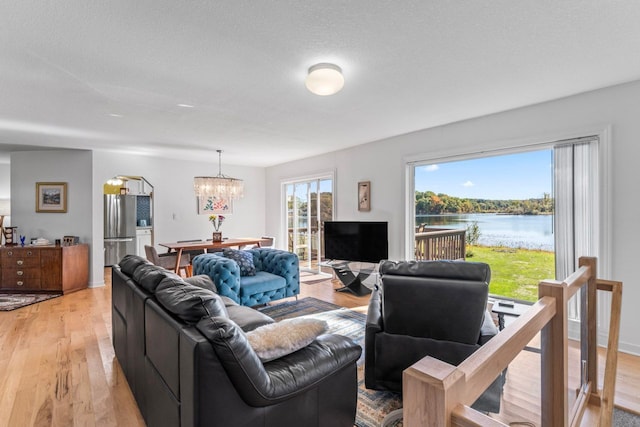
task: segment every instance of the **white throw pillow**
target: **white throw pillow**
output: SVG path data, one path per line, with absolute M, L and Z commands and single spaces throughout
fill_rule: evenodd
M 262 326 L 246 333 L 249 342 L 261 361 L 266 362 L 273 360 L 294 352 L 308 345 L 315 340 L 315 338 L 323 333 L 327 330 L 328 326 L 326 322 L 322 320 L 310 318 L 294 318 L 283 320 L 275 323 Z

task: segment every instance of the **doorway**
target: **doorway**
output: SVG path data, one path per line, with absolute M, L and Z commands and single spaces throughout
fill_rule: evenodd
M 146 258 L 145 245 L 153 246 L 154 237 L 153 187 L 143 176 L 118 175 L 108 180 L 103 184 L 104 204 L 104 242 L 105 266 L 110 266 L 120 261 L 125 254 L 134 254 Z
M 298 254 L 301 270 L 320 272 L 320 264 L 324 256 L 323 223 L 333 219 L 334 202 L 333 197 L 333 176 L 321 176 L 315 178 L 283 183 L 283 187 L 285 204 L 284 208 L 287 234 L 286 238 L 288 251 Z

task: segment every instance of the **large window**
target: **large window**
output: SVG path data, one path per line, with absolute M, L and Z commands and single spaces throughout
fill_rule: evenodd
M 526 152 L 418 165 L 414 169 L 415 192 L 416 258 L 425 257 L 425 251 L 418 250 L 424 242 L 429 241 L 435 236 L 440 239 L 448 239 L 446 231 L 451 231 L 452 236 L 461 229 L 466 230 L 466 242 L 465 255 L 468 260 L 485 262 L 492 266 L 491 293 L 520 300 L 533 301 L 537 300 L 537 284 L 541 277 L 555 277 L 555 263 L 553 227 L 554 210 L 553 195 L 553 149 Z M 438 253 L 427 253 L 432 258 L 439 258 Z
M 599 137 L 588 137 L 550 144 L 531 151 L 486 154 L 456 158 L 426 160 L 413 163 L 414 222 L 411 226 L 414 233 L 413 252 L 417 259 L 427 256 L 437 260 L 444 251 L 440 245 L 429 251 L 426 240 L 466 230 L 466 260 L 488 262 L 492 268 L 490 293 L 528 302 L 537 300 L 537 283 L 544 278 L 564 277 L 576 268 L 577 257 L 584 255 L 598 256 L 599 242 Z

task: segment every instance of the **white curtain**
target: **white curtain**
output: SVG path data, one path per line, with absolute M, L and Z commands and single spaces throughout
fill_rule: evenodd
M 556 259 L 556 275 L 557 279 L 563 279 L 577 268 L 579 256 L 598 256 L 599 238 L 599 224 L 598 211 L 599 202 L 598 137 L 590 137 L 561 141 L 554 147 L 554 171 L 555 213 L 554 232 Z M 579 320 L 579 298 L 573 298 L 569 307 L 569 319 Z

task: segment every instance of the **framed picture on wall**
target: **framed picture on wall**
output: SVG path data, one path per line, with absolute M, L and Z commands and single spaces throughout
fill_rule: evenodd
M 36 182 L 36 212 L 43 213 L 67 213 L 67 182 Z
M 199 215 L 226 214 L 224 215 L 233 214 L 233 201 L 213 196 L 204 199 L 204 203 L 201 203 L 199 198 L 196 198 L 197 202 L 197 210 Z
M 358 183 L 358 211 L 371 211 L 370 196 L 370 181 L 363 181 Z

